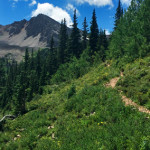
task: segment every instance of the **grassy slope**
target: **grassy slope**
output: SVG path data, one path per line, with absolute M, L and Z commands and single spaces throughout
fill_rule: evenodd
M 126 96 L 130 98 L 137 103 L 146 107 L 149 109 L 150 109 L 150 57 L 145 57 L 147 58 L 136 60 L 134 63 L 126 65 L 124 73 L 125 76 L 121 78 L 123 79 L 118 83 L 118 88 L 123 91 Z
M 109 88 L 105 88 L 104 85 L 110 79 L 119 75 L 120 74 L 119 70 L 112 66 L 110 67 L 106 67 L 105 63 L 91 69 L 89 73 L 76 80 L 72 80 L 71 83 L 62 83 L 58 85 L 45 86 L 44 94 L 41 96 L 36 96 L 33 101 L 27 104 L 28 113 L 19 117 L 13 121 L 8 120 L 4 126 L 4 132 L 0 132 L 0 149 L 8 149 L 12 150 L 21 149 L 58 150 L 56 149 L 67 150 L 78 150 L 82 149 L 91 150 L 126 149 L 134 149 L 136 150 L 141 149 L 143 150 L 150 149 L 150 138 L 149 134 L 150 128 L 150 121 L 146 114 L 141 113 L 130 107 L 125 107 L 117 90 Z M 48 129 L 49 126 L 55 126 L 52 129 Z M 52 134 L 56 138 L 52 139 Z

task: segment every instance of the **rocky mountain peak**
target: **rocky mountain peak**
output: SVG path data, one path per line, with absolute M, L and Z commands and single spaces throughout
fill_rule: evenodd
M 58 36 L 60 27 L 60 23 L 59 23 L 51 18 L 45 15 L 41 14 L 40 14 L 36 17 L 31 18 L 29 22 L 27 24 L 26 28 L 25 28 L 27 33 L 27 37 L 25 38 L 31 37 L 29 36 L 35 37 L 39 35 L 40 33 L 40 39 L 38 40 L 49 43 L 51 36 L 53 35 L 55 42 L 58 43 Z
M 16 52 L 18 52 L 18 54 L 16 57 L 21 54 L 21 55 L 24 54 L 23 48 L 25 50 L 27 47 L 33 49 L 31 48 L 36 49 L 40 48 L 49 47 L 51 37 L 53 36 L 55 45 L 57 46 L 59 41 L 59 37 L 60 23 L 59 23 L 53 19 L 45 15 L 41 14 L 37 15 L 39 16 L 33 17 L 28 21 L 24 19 L 24 20 L 19 21 L 15 21 L 14 23 L 4 26 L 0 25 L 0 56 L 3 56 L 8 53 L 11 53 L 16 55 Z M 68 33 L 70 33 L 71 29 L 68 28 Z

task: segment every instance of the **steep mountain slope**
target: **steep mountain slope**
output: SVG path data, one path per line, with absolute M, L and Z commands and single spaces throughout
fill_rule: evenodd
M 0 26 L 0 56 L 3 56 L 9 52 L 15 54 L 18 50 L 22 55 L 21 50 L 26 48 L 24 47 L 37 48 L 41 48 L 49 46 L 50 39 L 52 35 L 53 35 L 55 43 L 56 46 L 58 44 L 59 36 L 60 23 L 59 23 L 45 15 L 41 14 L 36 17 L 31 18 L 29 21 L 25 20 L 15 22 L 9 25 L 4 26 Z M 68 27 L 68 32 L 70 32 L 70 30 Z
M 19 117 L 14 120 L 7 120 L 5 124 L 2 125 L 3 132 L 0 132 L 0 149 L 41 149 L 46 150 L 50 149 L 69 150 L 75 150 L 79 149 L 94 150 L 100 149 L 104 150 L 125 149 L 130 149 L 137 150 L 141 149 L 145 150 L 150 149 L 150 138 L 149 134 L 150 128 L 150 120 L 148 114 L 139 112 L 137 109 L 129 106 L 125 106 L 117 89 L 116 88 L 112 89 L 104 86 L 113 78 L 120 76 L 120 70 L 116 67 L 115 63 L 107 62 L 91 67 L 88 73 L 77 79 L 73 79 L 68 82 L 63 82 L 58 84 L 55 80 L 58 74 L 56 73 L 53 77 L 53 84 L 45 86 L 44 89 L 43 95 L 36 95 L 32 101 L 27 104 L 27 108 L 28 112 L 24 115 Z M 137 65 L 138 61 L 130 65 Z M 143 59 L 147 61 L 147 58 Z

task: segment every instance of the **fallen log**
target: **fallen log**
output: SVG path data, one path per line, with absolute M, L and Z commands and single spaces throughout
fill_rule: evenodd
M 13 120 L 14 119 L 17 117 L 13 115 L 5 115 L 0 121 L 0 123 L 4 121 L 4 120 L 8 118 Z

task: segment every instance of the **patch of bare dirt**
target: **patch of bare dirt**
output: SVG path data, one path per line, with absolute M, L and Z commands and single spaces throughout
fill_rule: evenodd
M 122 99 L 125 104 L 125 106 L 132 106 L 136 108 L 141 112 L 145 113 L 150 114 L 150 110 L 149 110 L 146 108 L 137 104 L 130 99 L 125 96 L 122 95 Z
M 117 83 L 120 78 L 118 77 L 111 79 L 109 83 L 106 84 L 106 87 L 110 87 L 115 88 L 115 87 Z

